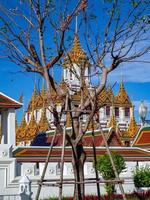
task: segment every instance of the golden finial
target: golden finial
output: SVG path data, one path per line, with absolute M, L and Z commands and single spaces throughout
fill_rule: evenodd
M 98 96 L 98 102 L 100 103 L 104 103 L 107 97 L 107 92 L 105 86 L 104 88 Z
M 122 81 L 120 85 L 120 88 L 118 93 L 116 97 L 115 98 L 115 103 L 124 104 L 130 104 L 131 106 L 131 102 L 127 93 L 125 89 L 123 81 Z
M 35 136 L 38 131 L 38 127 L 34 116 L 34 112 L 32 112 L 31 117 L 31 119 L 29 123 L 26 128 L 25 132 L 26 136 L 25 134 L 26 141 L 31 141 Z
M 46 94 L 46 90 L 45 86 L 44 81 L 43 81 L 41 93 L 40 93 L 43 99 L 45 97 L 47 93 Z
M 28 112 L 34 110 L 32 109 L 36 109 L 38 100 L 38 94 L 37 89 L 35 84 L 34 87 L 33 91 L 28 107 Z
M 114 114 L 114 113 L 113 111 L 110 119 L 110 120 L 108 124 L 108 127 L 112 127 L 116 129 L 117 127 L 117 123 L 116 118 Z
M 112 87 L 109 87 L 107 91 L 107 95 L 109 98 L 113 107 L 114 104 L 114 93 L 113 95 Z
M 25 114 L 23 114 L 22 120 L 20 126 L 17 126 L 16 131 L 16 140 L 17 144 L 25 139 L 25 132 L 27 124 L 25 118 Z
M 72 127 L 71 117 L 69 112 L 67 112 L 66 117 L 66 127 Z
M 132 106 L 131 117 L 128 129 L 126 134 L 127 134 L 128 137 L 134 137 L 136 135 L 138 127 L 137 128 L 137 124 L 134 116 L 134 106 Z
M 83 65 L 83 67 L 89 67 L 90 64 L 88 58 L 86 54 L 82 48 L 80 44 L 79 38 L 77 33 L 75 33 L 74 37 L 74 41 L 72 49 L 70 51 L 64 59 L 64 61 L 63 66 L 66 67 L 71 67 L 73 63 L 77 64 L 78 65 Z
M 38 125 L 38 131 L 40 132 L 44 132 L 50 129 L 50 125 L 47 119 L 46 114 L 46 109 L 44 108 L 43 107 L 41 117 L 39 122 Z

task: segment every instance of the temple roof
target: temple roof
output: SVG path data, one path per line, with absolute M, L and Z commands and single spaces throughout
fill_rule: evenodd
M 0 109 L 3 108 L 15 108 L 16 109 L 22 107 L 22 103 L 19 102 L 15 100 L 10 97 L 9 97 L 1 92 L 0 93 Z
M 81 65 L 82 63 L 82 66 L 88 67 L 90 65 L 89 60 L 86 54 L 82 48 L 80 44 L 79 38 L 77 34 L 75 34 L 74 39 L 74 41 L 72 49 L 69 51 L 64 59 L 63 67 L 64 65 L 64 67 L 68 67 L 72 66 L 73 62 L 74 63 L 78 65 Z
M 27 146 L 25 147 L 18 147 L 13 150 L 13 157 L 16 157 L 17 161 L 22 162 L 45 162 L 49 149 L 49 147 L 35 146 Z M 109 147 L 112 153 L 113 152 L 117 152 L 124 157 L 125 160 L 130 161 L 150 161 L 150 151 L 145 150 L 140 148 L 134 147 Z M 56 146 L 58 147 L 53 147 L 53 150 L 51 156 L 51 162 L 60 162 L 62 150 L 62 149 L 61 145 L 60 147 Z M 93 161 L 93 148 L 91 147 L 84 147 L 84 150 L 86 154 L 86 161 Z M 71 147 L 66 147 L 65 150 L 65 156 L 64 158 L 65 162 L 71 162 L 72 158 L 72 152 Z M 108 152 L 107 151 L 106 147 L 97 147 L 96 150 L 96 155 L 98 156 L 103 155 Z
M 138 147 L 148 149 L 150 150 L 150 125 L 145 125 L 147 126 L 141 127 L 141 128 L 136 136 L 134 141 L 133 142 L 132 146 L 134 147 Z

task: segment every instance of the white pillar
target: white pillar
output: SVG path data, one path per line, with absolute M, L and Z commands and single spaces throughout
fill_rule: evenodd
M 7 125 L 7 143 L 11 145 L 15 145 L 16 144 L 15 129 L 15 110 L 13 107 L 12 109 L 8 109 Z
M 8 140 L 7 135 L 7 118 L 8 114 L 6 109 L 5 111 L 2 111 L 1 114 L 1 127 L 2 133 L 1 144 L 7 144 L 8 141 L 6 140 Z
M 119 115 L 120 121 L 119 119 L 120 123 L 124 123 L 125 121 L 125 109 L 122 107 L 120 107 L 119 110 Z
M 105 119 L 105 108 L 103 107 L 101 108 L 100 108 L 99 112 L 99 116 L 100 122 L 104 121 Z

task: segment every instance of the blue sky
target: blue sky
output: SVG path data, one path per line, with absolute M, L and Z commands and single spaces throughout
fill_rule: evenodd
M 149 73 L 150 69 L 150 64 L 146 63 L 127 63 L 123 64 L 112 73 L 108 76 L 108 83 L 112 85 L 116 82 L 114 90 L 115 94 L 118 91 L 120 82 L 123 79 L 125 83 L 125 87 L 131 99 L 135 105 L 135 115 L 138 122 L 139 120 L 138 111 L 138 107 L 141 100 L 144 100 L 149 110 L 148 114 L 148 118 L 150 118 L 150 77 Z M 3 59 L 0 59 L 0 91 L 17 100 L 23 92 L 24 98 L 24 111 L 26 108 L 29 100 L 33 90 L 34 84 L 35 78 L 38 85 L 43 80 L 37 76 L 33 74 L 26 73 L 22 73 L 20 68 L 13 63 L 11 63 Z M 96 26 L 102 27 L 99 33 L 102 33 L 102 29 L 105 24 L 105 20 L 99 20 L 98 24 L 93 25 L 91 22 L 92 28 L 92 32 L 96 34 L 95 30 L 99 30 Z M 91 8 L 95 10 L 95 14 L 103 19 L 104 19 L 103 12 L 103 8 L 97 6 L 97 8 Z M 82 33 L 84 30 L 81 25 L 80 30 L 82 34 L 79 34 L 82 46 L 86 49 L 86 47 L 82 41 L 83 37 Z M 56 78 L 59 79 L 60 77 L 60 71 L 56 66 L 55 70 L 56 74 Z M 148 54 L 139 60 L 149 61 L 150 55 Z M 129 5 L 125 1 L 125 7 L 123 17 L 125 17 L 125 13 Z M 75 25 L 75 21 L 73 21 L 72 26 L 72 36 L 74 29 Z M 18 112 L 19 120 L 20 122 L 20 117 L 23 109 Z M 46 43 L 51 43 L 48 38 Z M 6 0 L 5 2 L 6 4 L 11 1 Z M 93 4 L 98 1 L 92 0 Z M 23 3 L 20 3 L 19 6 L 23 6 Z M 15 0 L 12 4 L 19 1 Z M 79 24 L 80 22 L 80 16 L 79 18 Z M 141 45 L 143 44 L 139 44 L 139 46 Z M 94 20 L 93 23 L 94 24 Z

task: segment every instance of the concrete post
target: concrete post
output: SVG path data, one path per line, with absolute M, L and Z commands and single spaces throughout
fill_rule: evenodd
M 1 125 L 2 133 L 1 144 L 7 144 L 8 143 L 7 132 L 7 125 L 8 127 L 7 123 L 7 119 L 8 115 L 7 110 L 5 110 L 1 112 Z
M 8 142 L 7 140 L 8 144 L 15 145 L 16 144 L 15 129 L 15 110 L 13 107 L 12 109 L 8 109 L 8 113 L 7 124 L 7 134 Z
M 31 190 L 31 182 L 27 176 L 25 175 L 22 177 L 21 178 L 19 182 L 19 190 L 20 200 L 31 200 L 31 193 L 32 195 Z

